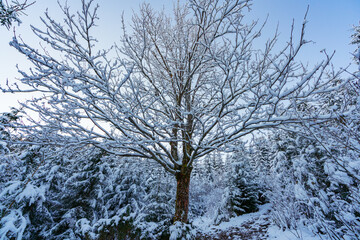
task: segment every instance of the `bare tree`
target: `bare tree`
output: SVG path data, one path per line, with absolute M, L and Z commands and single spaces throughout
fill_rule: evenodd
M 277 34 L 267 42 L 263 50 L 254 50 L 251 43 L 260 36 L 261 28 L 255 22 L 248 24 L 243 19 L 249 5 L 249 0 L 190 0 L 183 6 L 178 5 L 171 16 L 153 10 L 146 4 L 141 7 L 139 14 L 133 16 L 130 32 L 125 27 L 122 41 L 116 48 L 117 56 L 110 50 L 96 51 L 96 41 L 91 35 L 91 30 L 95 26 L 97 6 L 92 8 L 93 1 L 82 0 L 82 12 L 73 15 L 67 6 L 61 8 L 65 15 L 65 25 L 55 22 L 48 14 L 43 21 L 47 30 L 33 29 L 35 34 L 44 42 L 50 45 L 59 57 L 37 50 L 15 38 L 11 44 L 29 59 L 35 67 L 28 73 L 22 71 L 22 83 L 28 86 L 24 91 L 17 87 L 12 87 L 7 91 L 44 93 L 43 97 L 30 100 L 23 104 L 24 108 L 37 113 L 41 120 L 35 120 L 29 115 L 28 124 L 21 126 L 26 134 L 32 133 L 34 143 L 65 145 L 92 144 L 113 154 L 151 159 L 155 160 L 176 177 L 177 183 L 176 207 L 174 221 L 187 222 L 188 214 L 190 177 L 194 161 L 257 130 L 298 123 L 295 104 L 315 102 L 322 93 L 339 89 L 342 85 L 331 87 L 332 81 L 339 77 L 339 72 L 327 71 L 331 56 L 309 70 L 294 60 L 300 50 L 307 42 L 304 38 L 305 19 L 298 44 L 294 44 L 292 35 L 286 46 L 277 53 L 272 53 L 277 39 Z M 327 120 L 332 115 L 315 115 L 301 120 L 317 123 Z

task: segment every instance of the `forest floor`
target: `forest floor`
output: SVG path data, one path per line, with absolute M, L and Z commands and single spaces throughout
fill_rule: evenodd
M 194 224 L 200 231 L 198 234 L 196 239 L 201 240 L 275 240 L 319 240 L 321 239 L 305 229 L 301 229 L 296 231 L 286 230 L 284 231 L 272 223 L 270 215 L 271 208 L 270 204 L 264 204 L 258 212 L 247 214 L 232 218 L 228 222 L 224 222 L 216 226 L 209 224 L 211 219 L 201 218 L 195 220 Z

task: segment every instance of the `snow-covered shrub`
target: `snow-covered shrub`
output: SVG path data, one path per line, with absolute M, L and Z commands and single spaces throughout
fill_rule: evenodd
M 175 222 L 174 224 L 170 226 L 170 236 L 169 240 L 190 240 L 194 239 L 196 235 L 196 231 L 190 224 L 186 224 L 181 222 Z
M 219 152 L 215 152 L 204 158 L 203 157 L 202 161 L 196 163 L 192 172 L 192 179 L 190 185 L 190 198 L 189 215 L 192 220 L 198 217 L 205 216 L 209 218 L 213 218 L 217 211 L 219 207 L 222 200 L 222 196 L 226 187 L 227 180 L 226 167 L 225 163 L 222 158 L 221 154 Z
M 2 155 L 9 154 L 10 150 L 8 145 L 6 141 L 7 141 L 11 140 L 11 136 L 10 131 L 13 127 L 13 123 L 17 121 L 19 117 L 18 114 L 18 110 L 14 109 L 13 108 L 11 112 L 1 113 L 0 116 L 0 154 Z

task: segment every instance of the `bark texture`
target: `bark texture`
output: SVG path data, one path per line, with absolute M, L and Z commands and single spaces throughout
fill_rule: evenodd
M 190 184 L 191 168 L 183 168 L 180 172 L 176 173 L 177 185 L 176 200 L 175 211 L 174 222 L 179 221 L 185 223 L 187 223 L 188 219 L 189 199 L 189 188 Z

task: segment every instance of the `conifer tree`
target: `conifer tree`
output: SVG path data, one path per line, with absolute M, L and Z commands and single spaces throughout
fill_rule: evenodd
M 236 216 L 241 215 L 247 213 L 254 212 L 258 210 L 259 198 L 259 188 L 256 175 L 254 175 L 254 169 L 250 164 L 248 159 L 237 159 L 237 161 L 232 164 L 232 176 L 230 185 L 229 189 L 230 193 L 229 196 L 230 200 L 231 210 Z
M 355 54 L 355 59 L 358 61 L 360 58 L 359 52 L 360 48 L 360 25 L 356 25 L 355 27 L 354 25 L 353 31 L 354 31 L 352 35 L 350 36 L 352 37 L 351 44 L 357 45 L 357 47 L 355 51 L 354 50 Z
M 149 163 L 152 166 L 148 169 L 152 169 L 151 173 L 147 173 L 147 179 L 145 183 L 146 195 L 144 201 L 145 202 L 144 206 L 136 220 L 136 226 L 140 229 L 141 235 L 141 239 L 168 239 L 170 235 L 169 228 L 171 224 L 172 220 L 174 205 L 175 201 L 172 196 L 173 191 L 174 193 L 175 187 L 174 189 L 175 184 L 172 180 L 171 176 L 166 172 L 158 165 Z
M 261 194 L 259 180 L 254 167 L 251 163 L 250 159 L 244 146 L 241 145 L 230 158 L 227 162 L 229 171 L 227 178 L 227 186 L 224 192 L 222 202 L 214 219 L 216 224 L 218 224 L 222 221 L 226 221 L 231 217 L 237 216 L 257 211 L 260 200 L 259 198 Z

